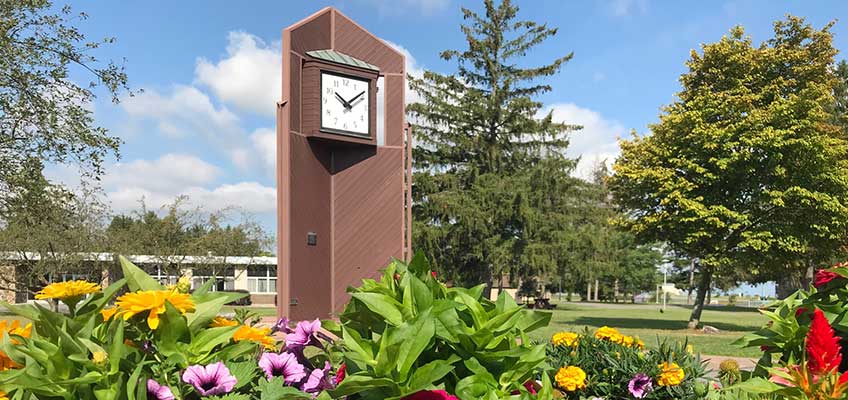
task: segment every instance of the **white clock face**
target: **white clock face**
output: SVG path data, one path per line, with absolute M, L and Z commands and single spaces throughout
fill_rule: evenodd
M 339 75 L 321 71 L 321 129 L 365 136 L 370 136 L 369 128 L 370 124 L 370 103 L 369 80 Z

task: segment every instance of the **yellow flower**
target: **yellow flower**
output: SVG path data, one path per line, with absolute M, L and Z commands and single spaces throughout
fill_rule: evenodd
M 627 347 L 632 347 L 634 344 L 635 340 L 634 338 L 630 336 L 622 335 L 621 338 L 621 344 Z
M 236 326 L 239 324 L 237 321 L 229 319 L 224 317 L 216 316 L 211 322 L 209 326 L 210 327 L 225 327 Z
M 691 344 L 687 344 L 686 349 L 687 353 L 692 354 L 694 354 L 694 349 L 692 345 Z
M 117 307 L 108 307 L 110 308 L 105 308 L 100 311 L 104 321 L 108 321 L 109 320 L 116 314 L 118 310 Z
M 160 320 L 159 316 L 166 311 L 165 301 L 169 303 L 178 311 L 183 314 L 195 311 L 195 306 L 189 295 L 166 290 L 160 290 L 156 291 L 139 291 L 120 296 L 116 301 L 117 310 L 116 317 L 123 317 L 125 321 L 140 313 L 148 312 L 147 321 L 149 328 L 154 330 L 158 328 Z
M 96 351 L 92 353 L 92 361 L 96 364 L 104 364 L 107 360 L 108 356 L 106 352 L 100 351 Z
M 31 337 L 32 325 L 31 322 L 21 328 L 20 324 L 21 324 L 19 320 L 8 321 L 3 319 L 0 323 L 0 331 L 8 335 L 15 335 L 27 338 Z M 8 355 L 1 351 L 0 352 L 0 371 L 5 371 L 5 370 L 21 368 L 22 366 L 13 361 Z M 10 337 L 10 342 L 15 345 L 21 344 L 19 340 Z
M 658 366 L 661 370 L 660 376 L 657 379 L 657 383 L 661 386 L 675 386 L 680 384 L 683 380 L 685 376 L 684 371 L 675 363 L 664 362 Z
M 9 400 L 9 399 L 6 393 L 1 391 L 0 392 L 0 400 Z
M 580 368 L 576 366 L 568 366 L 559 369 L 555 376 L 555 380 L 558 386 L 564 390 L 570 392 L 586 388 L 586 373 Z
M 94 283 L 79 280 L 53 283 L 46 286 L 39 292 L 35 296 L 36 299 L 58 299 L 62 300 L 73 299 L 77 299 L 88 294 L 95 293 L 100 291 L 100 286 Z
M 239 329 L 237 329 L 233 335 L 233 340 L 237 342 L 245 340 L 255 342 L 263 345 L 267 350 L 276 350 L 276 341 L 273 337 L 269 336 L 271 332 L 271 328 L 259 328 L 246 325 L 242 325 Z
M 623 335 L 615 329 L 607 326 L 603 326 L 596 331 L 594 336 L 598 339 L 603 340 L 608 340 L 612 342 L 621 344 L 623 340 Z
M 643 349 L 645 348 L 645 344 L 642 340 L 637 337 L 636 339 L 635 337 L 636 343 L 636 347 L 640 348 L 638 349 Z
M 558 346 L 563 346 L 561 345 L 570 346 L 577 346 L 579 339 L 579 335 L 575 333 L 571 332 L 558 332 L 553 335 L 551 341 L 553 345 Z

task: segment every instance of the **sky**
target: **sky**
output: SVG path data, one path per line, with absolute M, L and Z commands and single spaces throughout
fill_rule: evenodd
M 441 50 L 464 48 L 461 6 L 480 12 L 482 1 L 444 0 L 370 0 L 288 1 L 221 1 L 71 2 L 73 9 L 90 15 L 78 25 L 89 39 L 116 36 L 117 42 L 98 51 L 98 58 L 124 62 L 131 86 L 144 92 L 113 105 L 105 95 L 92 105 L 97 122 L 123 140 L 120 160 L 111 160 L 102 184 L 114 212 L 137 210 L 141 198 L 153 208 L 186 193 L 193 203 L 210 210 L 236 205 L 253 214 L 275 235 L 275 136 L 274 105 L 280 94 L 281 33 L 284 28 L 326 6 L 333 6 L 406 54 L 409 73 L 420 74 L 424 69 L 451 74 L 455 66 L 439 58 Z M 672 102 L 691 51 L 703 44 L 717 41 L 735 25 L 743 25 L 756 44 L 771 37 L 773 22 L 788 13 L 804 17 L 817 28 L 848 14 L 848 1 L 787 2 L 746 0 L 697 2 L 631 0 L 588 1 L 516 0 L 520 17 L 558 28 L 558 34 L 529 53 L 523 64 L 540 65 L 573 51 L 575 57 L 549 82 L 554 89 L 540 98 L 559 120 L 585 127 L 571 137 L 571 155 L 582 157 L 576 173 L 584 177 L 598 160 L 612 161 L 618 153 L 617 138 L 628 136 L 631 130 L 647 134 L 649 124 L 656 122 L 661 107 Z M 836 48 L 848 52 L 848 18 L 832 27 Z M 57 181 L 73 181 L 74 171 L 56 166 L 48 174 Z

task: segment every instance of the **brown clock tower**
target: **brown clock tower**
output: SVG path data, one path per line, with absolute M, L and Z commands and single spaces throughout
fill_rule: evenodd
M 365 278 L 372 278 L 393 258 L 408 259 L 410 255 L 410 186 L 411 182 L 410 131 L 405 120 L 405 61 L 403 55 L 330 6 L 283 30 L 282 96 L 277 115 L 278 254 L 278 315 L 294 319 L 325 318 L 340 310 L 348 299 L 345 289 Z

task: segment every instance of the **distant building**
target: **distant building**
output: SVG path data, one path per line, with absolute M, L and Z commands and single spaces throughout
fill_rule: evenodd
M 210 279 L 217 279 L 212 291 L 249 291 L 252 304 L 275 306 L 277 299 L 277 257 L 219 256 L 169 256 L 131 255 L 125 257 L 164 285 L 175 284 L 180 277 L 189 277 L 193 290 Z M 5 283 L 0 290 L 0 299 L 12 303 L 22 303 L 32 300 L 33 287 L 25 282 L 56 282 L 77 279 L 84 279 L 94 282 L 100 282 L 105 288 L 112 280 L 109 271 L 121 271 L 116 265 L 116 255 L 111 253 L 91 253 L 77 254 L 82 260 L 92 264 L 91 271 L 99 271 L 99 276 L 95 273 L 54 273 L 40 279 L 30 276 L 26 269 L 26 263 L 40 261 L 40 255 L 36 253 L 10 253 L 0 253 L 0 275 Z M 4 259 L 9 264 L 16 264 L 3 266 Z M 17 288 L 21 285 L 28 287 Z

